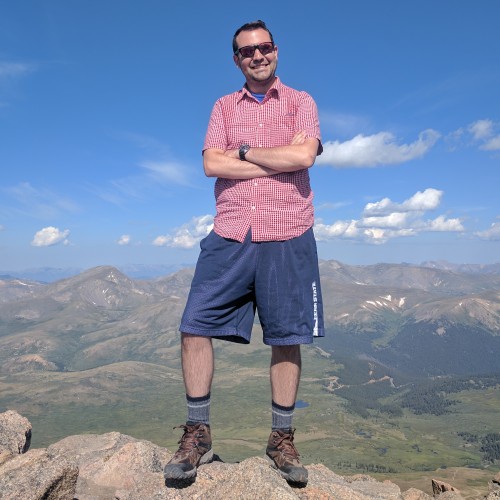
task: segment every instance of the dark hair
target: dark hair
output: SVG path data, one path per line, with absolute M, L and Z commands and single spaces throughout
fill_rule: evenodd
M 245 24 L 238 29 L 236 31 L 233 37 L 232 44 L 233 52 L 234 54 L 238 50 L 238 46 L 236 40 L 237 36 L 243 31 L 251 31 L 255 30 L 260 29 L 267 31 L 274 46 L 274 42 L 272 34 L 266 25 L 264 21 L 260 20 L 256 21 L 250 22 Z

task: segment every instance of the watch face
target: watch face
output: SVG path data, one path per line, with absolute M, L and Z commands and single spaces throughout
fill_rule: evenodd
M 246 144 L 244 144 L 240 146 L 239 150 L 239 154 L 240 160 L 244 161 L 245 160 L 245 156 L 248 151 L 250 148 L 250 146 Z

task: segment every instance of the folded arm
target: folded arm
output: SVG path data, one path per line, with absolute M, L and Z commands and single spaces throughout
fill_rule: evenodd
M 217 149 L 207 149 L 204 153 L 204 166 L 205 174 L 209 177 L 218 177 L 232 179 L 247 179 L 272 175 L 283 172 L 290 172 L 310 168 L 314 163 L 318 149 L 318 140 L 314 138 L 306 138 L 305 132 L 298 132 L 293 138 L 290 145 L 267 148 L 251 148 L 246 155 L 246 161 L 240 161 L 238 149 L 225 151 Z

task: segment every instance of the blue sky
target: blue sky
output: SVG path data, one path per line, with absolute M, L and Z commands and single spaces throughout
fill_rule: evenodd
M 312 94 L 319 108 L 324 152 L 310 171 L 314 193 L 319 257 L 356 265 L 383 262 L 419 262 L 442 259 L 458 263 L 492 263 L 500 261 L 500 38 L 498 34 L 500 2 L 493 0 L 470 2 L 423 0 L 416 2 L 388 0 L 298 1 L 253 3 L 139 0 L 2 0 L 0 4 L 0 270 L 18 270 L 36 267 L 195 263 L 199 241 L 210 227 L 214 212 L 213 181 L 202 174 L 201 147 L 214 100 L 239 88 L 245 81 L 232 61 L 231 38 L 237 26 L 260 17 L 269 25 L 280 51 L 279 75 L 284 83 Z

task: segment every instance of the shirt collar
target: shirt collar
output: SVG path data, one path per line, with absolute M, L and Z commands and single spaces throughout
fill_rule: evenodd
M 279 77 L 276 76 L 275 80 L 272 86 L 268 90 L 264 99 L 265 100 L 267 96 L 275 95 L 278 96 L 283 85 L 280 80 Z M 251 93 L 248 89 L 245 84 L 241 90 L 240 100 L 247 96 L 250 98 L 254 99 L 254 98 Z

